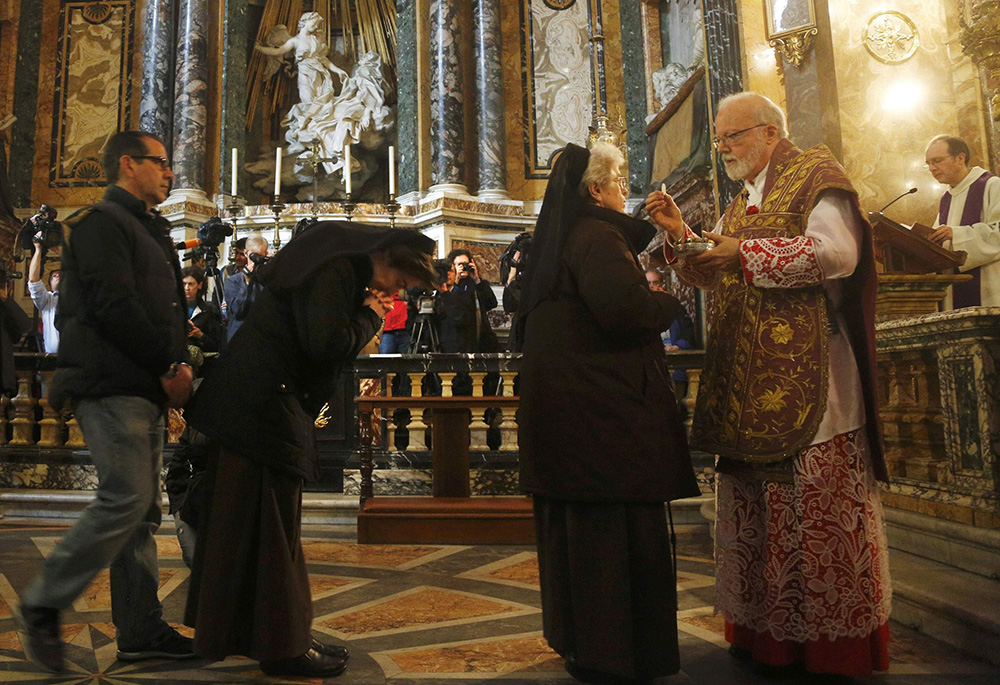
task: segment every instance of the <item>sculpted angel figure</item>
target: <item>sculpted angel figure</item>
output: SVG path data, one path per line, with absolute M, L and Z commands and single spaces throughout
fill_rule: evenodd
M 282 57 L 293 50 L 298 71 L 299 104 L 311 103 L 321 98 L 329 96 L 334 90 L 334 74 L 342 80 L 348 79 L 348 74 L 334 64 L 328 57 L 329 48 L 322 36 L 324 21 L 318 12 L 306 12 L 300 18 L 298 24 L 298 33 L 293 36 L 288 33 L 284 25 L 276 25 L 269 33 L 266 39 L 269 45 L 255 44 L 255 49 L 265 55 L 277 58 L 269 61 L 269 67 L 265 74 L 268 79 L 281 68 L 283 62 Z

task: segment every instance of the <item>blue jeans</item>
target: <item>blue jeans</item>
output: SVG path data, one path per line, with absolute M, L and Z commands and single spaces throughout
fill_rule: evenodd
M 162 606 L 157 595 L 159 580 L 157 553 L 154 535 L 161 521 L 160 480 L 164 425 L 164 409 L 140 397 L 113 396 L 104 398 L 80 400 L 75 410 L 99 477 L 97 495 L 45 562 L 41 575 L 21 597 L 26 606 L 66 609 L 79 597 L 101 570 L 110 566 L 112 620 L 116 627 L 119 648 L 128 650 L 146 647 L 172 630 L 162 618 Z
M 383 331 L 379 347 L 379 354 L 405 354 L 409 352 L 410 337 L 408 332 L 404 329 L 389 331 Z

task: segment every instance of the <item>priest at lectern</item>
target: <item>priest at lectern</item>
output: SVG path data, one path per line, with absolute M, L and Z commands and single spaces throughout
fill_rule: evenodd
M 973 280 L 953 285 L 953 308 L 977 306 L 1000 306 L 1000 178 L 981 167 L 969 165 L 971 153 L 968 144 L 960 138 L 947 135 L 938 135 L 931 140 L 925 151 L 925 165 L 938 182 L 950 186 L 941 199 L 935 229 L 928 237 L 933 242 L 956 251 L 964 251 L 968 256 L 959 271 L 972 274 Z

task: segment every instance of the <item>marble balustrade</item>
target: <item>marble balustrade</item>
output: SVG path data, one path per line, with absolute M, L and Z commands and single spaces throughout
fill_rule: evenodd
M 383 402 L 393 400 L 391 410 L 376 408 L 369 414 L 361 410 L 358 415 L 360 440 L 357 468 L 347 468 L 344 473 L 344 493 L 363 494 L 368 486 L 378 495 L 431 495 L 433 476 L 429 455 L 433 447 L 434 408 L 414 407 L 428 397 L 469 397 L 470 489 L 473 495 L 501 495 L 517 493 L 517 454 L 516 394 L 521 355 L 503 353 L 498 354 L 372 355 L 359 358 L 354 365 L 357 399 L 377 397 Z M 669 368 L 685 370 L 688 376 L 687 393 L 683 400 L 690 422 L 696 398 L 704 351 L 694 350 L 667 353 Z M 490 407 L 488 398 L 495 395 L 504 407 Z M 367 464 L 365 454 L 370 451 L 371 461 Z

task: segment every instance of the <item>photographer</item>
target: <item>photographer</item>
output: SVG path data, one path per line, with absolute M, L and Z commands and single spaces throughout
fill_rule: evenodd
M 268 250 L 267 240 L 258 234 L 252 234 L 246 238 L 246 248 L 245 252 L 248 258 L 244 270 L 231 276 L 225 281 L 224 290 L 228 320 L 227 329 L 227 341 L 231 340 L 247 316 L 261 289 L 260 285 L 252 276 L 254 270 L 258 263 L 266 261 Z
M 441 351 L 454 353 L 497 352 L 498 340 L 488 321 L 487 312 L 497 307 L 498 302 L 488 281 L 481 278 L 475 260 L 470 252 L 464 249 L 455 249 L 447 256 L 453 270 L 453 284 L 447 292 L 439 293 L 439 322 Z
M 33 252 L 28 271 L 28 288 L 31 299 L 41 316 L 42 324 L 43 345 L 41 347 L 45 353 L 54 354 L 58 352 L 59 340 L 59 332 L 55 324 L 56 313 L 58 302 L 58 290 L 61 272 L 57 269 L 51 271 L 49 275 L 49 286 L 47 290 L 41 279 L 45 252 L 43 231 L 39 231 L 35 236 L 33 242 Z

